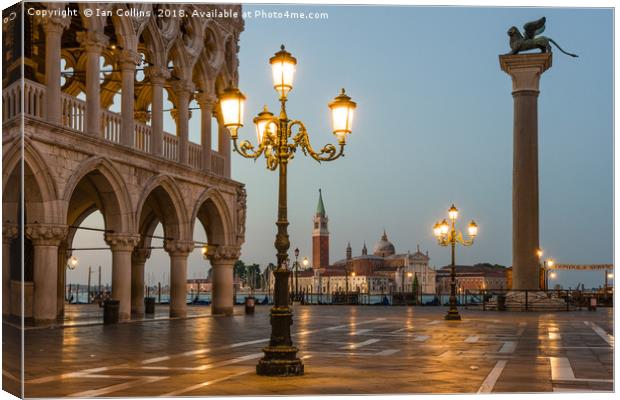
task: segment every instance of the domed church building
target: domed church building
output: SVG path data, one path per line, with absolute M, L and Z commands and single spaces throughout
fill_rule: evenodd
M 319 198 L 316 214 L 313 219 L 314 225 L 313 237 L 312 268 L 298 274 L 299 286 L 307 293 L 327 293 L 343 290 L 348 286 L 348 290 L 371 294 L 393 292 L 411 292 L 416 278 L 422 293 L 427 294 L 435 294 L 435 270 L 429 267 L 430 258 L 427 252 L 423 253 L 418 245 L 415 252 L 408 251 L 398 254 L 394 245 L 389 239 L 385 230 L 373 247 L 373 253 L 369 255 L 366 243 L 363 244 L 360 255 L 354 257 L 351 244 L 347 245 L 345 258 L 330 264 L 329 257 L 329 241 L 328 220 L 321 192 Z

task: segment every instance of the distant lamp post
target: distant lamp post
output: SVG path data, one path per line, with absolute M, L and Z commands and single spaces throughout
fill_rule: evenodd
M 613 280 L 614 276 L 613 272 L 611 272 L 605 271 L 605 279 L 604 292 L 606 296 L 609 290 L 609 285 L 608 280 Z
M 415 302 L 415 298 L 414 287 L 412 277 L 413 276 L 412 272 L 408 272 L 407 275 L 408 278 L 411 279 L 412 299 L 412 306 Z
M 548 290 L 549 288 L 548 282 L 549 276 L 549 270 L 554 268 L 555 262 L 553 259 L 549 258 L 545 260 L 541 260 L 544 253 L 542 249 L 537 249 L 536 253 L 539 259 L 540 268 L 542 269 L 543 273 L 543 290 Z
M 299 120 L 289 120 L 285 107 L 288 95 L 292 89 L 297 60 L 281 45 L 281 49 L 270 60 L 274 88 L 279 95 L 280 105 L 280 114 L 276 117 L 266 107 L 254 120 L 258 143 L 256 148 L 247 139 L 237 143 L 239 128 L 243 126 L 243 120 L 245 96 L 236 88 L 227 88 L 219 97 L 220 110 L 224 125 L 229 129 L 235 151 L 245 158 L 258 159 L 261 155 L 265 156 L 267 169 L 272 170 L 279 169 L 279 182 L 277 232 L 275 243 L 277 254 L 277 264 L 274 273 L 275 278 L 274 301 L 270 320 L 272 331 L 269 345 L 263 349 L 265 354 L 257 366 L 257 375 L 280 376 L 303 375 L 303 364 L 297 356 L 298 349 L 292 345 L 290 330 L 292 323 L 292 313 L 289 303 L 288 279 L 290 272 L 286 266 L 290 244 L 287 229 L 289 223 L 287 219 L 287 165 L 298 149 L 318 161 L 333 161 L 343 155 L 347 136 L 352 130 L 353 115 L 356 105 L 345 93 L 344 88 L 328 105 L 332 119 L 332 131 L 338 141 L 339 148 L 329 143 L 317 151 L 311 146 L 306 126 Z
M 295 278 L 295 288 L 294 299 L 298 301 L 299 299 L 298 280 L 298 270 L 299 264 L 298 260 L 299 252 L 300 252 L 298 248 L 295 248 L 294 252 L 295 258 L 295 274 L 294 272 Z
M 445 317 L 446 320 L 462 320 L 457 308 L 456 285 L 455 252 L 457 243 L 466 246 L 471 246 L 474 242 L 474 240 L 478 233 L 478 226 L 473 220 L 469 223 L 468 228 L 469 239 L 464 239 L 462 233 L 456 230 L 456 221 L 458 218 L 458 210 L 453 203 L 448 212 L 450 223 L 445 220 L 438 222 L 434 225 L 433 231 L 437 239 L 438 244 L 445 247 L 450 246 L 451 250 L 451 280 L 450 287 L 449 310 Z
M 204 259 L 207 259 L 208 257 L 208 246 L 206 245 L 204 245 L 201 250 L 201 252 L 203 256 Z

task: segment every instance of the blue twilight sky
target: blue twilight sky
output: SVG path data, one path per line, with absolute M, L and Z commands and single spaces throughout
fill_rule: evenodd
M 462 227 L 473 217 L 481 228 L 475 246 L 457 251 L 458 264 L 487 262 L 511 265 L 512 129 L 513 114 L 510 77 L 500 70 L 498 55 L 508 51 L 507 28 L 547 16 L 546 35 L 555 39 L 565 50 L 579 54 L 575 60 L 554 49 L 553 67 L 542 76 L 539 104 L 540 239 L 546 254 L 560 263 L 611 263 L 613 259 L 612 234 L 613 80 L 613 13 L 611 9 L 360 6 L 246 5 L 244 11 L 313 11 L 329 13 L 327 20 L 247 19 L 240 41 L 240 88 L 247 96 L 245 124 L 239 136 L 256 141 L 251 119 L 266 103 L 272 111 L 277 109 L 277 98 L 272 86 L 268 60 L 283 42 L 298 61 L 295 85 L 287 105 L 290 118 L 304 120 L 315 148 L 336 140 L 331 133 L 327 104 L 343 86 L 358 105 L 354 129 L 348 140 L 345 157 L 332 163 L 319 164 L 299 153 L 289 166 L 289 210 L 291 249 L 298 247 L 302 256 L 311 256 L 312 216 L 316 208 L 318 189 L 322 187 L 331 236 L 330 261 L 343 258 L 348 240 L 357 256 L 365 240 L 370 250 L 385 228 L 398 253 L 417 248 L 430 252 L 431 264 L 440 267 L 449 263 L 449 252 L 435 244 L 431 229 L 434 222 L 443 217 L 453 201 L 462 212 Z M 241 259 L 265 265 L 275 259 L 274 241 L 278 174 L 266 170 L 263 161 L 253 162 L 233 153 L 232 177 L 246 184 L 248 195 L 247 231 Z M 602 285 L 603 273 L 559 272 L 557 281 L 567 287 L 581 282 L 588 286 Z M 146 265 L 153 282 L 164 279 L 169 264 L 163 251 L 156 251 Z M 80 265 L 104 265 L 104 282 L 109 280 L 109 255 L 82 253 Z M 208 268 L 196 250 L 190 259 L 188 277 L 203 276 Z M 199 117 L 190 122 L 192 141 L 199 141 Z M 103 241 L 95 234 L 80 231 L 76 240 Z M 87 281 L 85 271 L 69 274 L 69 281 Z M 98 224 L 99 215 L 93 215 L 84 225 Z M 197 228 L 195 240 L 205 240 L 204 232 Z

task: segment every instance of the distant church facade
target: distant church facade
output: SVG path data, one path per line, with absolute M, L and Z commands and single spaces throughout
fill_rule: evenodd
M 409 251 L 397 254 L 395 247 L 389 240 L 385 230 L 373 248 L 372 254 L 368 254 L 368 250 L 364 242 L 360 255 L 354 257 L 350 242 L 345 250 L 345 258 L 330 264 L 328 218 L 320 191 L 316 213 L 313 218 L 313 243 L 311 268 L 299 272 L 297 278 L 297 285 L 300 291 L 307 293 L 329 293 L 345 291 L 375 294 L 395 292 L 411 292 L 416 278 L 420 292 L 433 295 L 436 291 L 435 277 L 436 273 L 429 265 L 430 258 L 427 251 L 423 253 L 418 246 L 415 252 Z M 295 280 L 291 281 L 291 289 L 295 288 Z

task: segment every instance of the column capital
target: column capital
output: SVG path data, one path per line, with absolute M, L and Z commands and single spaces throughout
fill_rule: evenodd
M 125 233 L 105 233 L 104 239 L 110 247 L 112 251 L 132 251 L 137 244 L 138 244 L 140 239 L 140 235 L 131 234 Z
M 2 226 L 2 235 L 3 243 L 6 244 L 10 243 L 12 239 L 14 239 L 18 234 L 18 227 L 16 224 L 4 223 Z
M 137 247 L 133 249 L 132 254 L 132 262 L 135 263 L 144 264 L 151 254 L 151 250 L 146 248 L 139 248 Z
M 164 247 L 165 251 L 169 253 L 172 256 L 188 256 L 190 252 L 192 252 L 194 248 L 194 241 L 170 240 L 164 240 Z
M 209 245 L 208 247 L 207 256 L 211 262 L 217 263 L 220 262 L 232 262 L 236 261 L 239 257 L 241 252 L 239 246 L 215 245 Z
M 25 236 L 31 239 L 34 245 L 49 246 L 58 246 L 62 240 L 66 239 L 68 232 L 68 225 L 42 224 L 27 224 L 25 231 Z
M 123 49 L 117 55 L 117 61 L 122 69 L 135 69 L 136 66 L 140 64 L 141 60 L 141 56 L 136 52 L 131 50 Z
M 178 97 L 178 94 L 191 94 L 195 91 L 195 86 L 191 81 L 183 79 L 179 79 L 172 82 L 172 86 L 174 90 Z
M 195 98 L 201 109 L 203 109 L 208 108 L 212 110 L 214 106 L 218 99 L 216 95 L 211 93 L 202 92 L 195 95 Z
M 171 116 L 175 122 L 178 122 L 179 112 L 178 108 L 175 108 L 170 110 L 170 114 Z M 192 117 L 192 112 L 191 110 L 187 110 L 188 119 Z
M 96 31 L 88 30 L 86 31 L 76 32 L 76 38 L 78 42 L 82 45 L 87 52 L 101 53 L 106 46 L 107 46 L 109 42 L 109 38 L 104 34 Z
M 70 19 L 67 17 L 58 16 L 54 15 L 55 16 L 48 16 L 43 19 L 43 29 L 46 34 L 51 33 L 61 33 L 70 26 Z M 56 8 L 60 10 L 62 8 Z
M 134 110 L 134 119 L 139 122 L 146 124 L 146 123 L 149 119 L 150 115 L 148 111 L 142 110 Z
M 551 67 L 552 63 L 552 53 L 549 52 L 545 53 L 508 55 L 500 55 L 499 58 L 501 69 L 512 77 L 513 89 L 513 93 L 523 91 L 539 91 L 539 83 L 540 77 L 545 71 Z
M 146 75 L 152 83 L 156 83 L 163 84 L 164 81 L 170 78 L 171 74 L 168 69 L 157 65 L 152 65 L 145 68 L 145 73 Z

